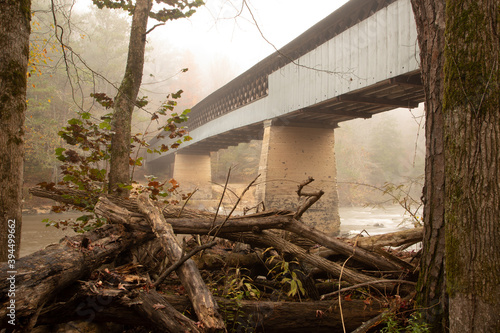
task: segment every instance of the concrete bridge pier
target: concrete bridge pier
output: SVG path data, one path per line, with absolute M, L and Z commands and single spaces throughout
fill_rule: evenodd
M 332 126 L 326 127 L 317 126 L 310 124 L 303 125 L 297 124 L 287 124 L 283 121 L 277 120 L 266 120 L 264 124 L 264 130 L 259 172 L 261 174 L 256 191 L 256 197 L 259 202 L 264 201 L 266 208 L 291 209 L 297 209 L 299 202 L 298 196 L 296 192 L 298 184 L 311 177 L 316 180 L 304 189 L 309 190 L 322 190 L 326 193 L 303 216 L 303 220 L 310 225 L 331 235 L 338 233 L 340 225 L 340 219 L 338 209 L 338 196 L 336 178 L 336 162 L 334 150 L 334 130 Z
M 198 200 L 212 199 L 211 168 L 211 164 L 210 153 L 202 154 L 197 154 L 177 152 L 175 154 L 175 160 L 173 170 L 173 177 L 181 186 L 182 192 L 190 192 L 197 188 L 199 189 L 196 193 L 194 198 Z

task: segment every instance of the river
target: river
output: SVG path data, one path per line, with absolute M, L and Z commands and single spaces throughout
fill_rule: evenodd
M 406 215 L 404 209 L 399 206 L 388 206 L 386 207 L 340 207 L 341 222 L 340 235 L 349 235 L 354 236 L 364 230 L 364 235 L 376 235 L 414 227 L 410 222 L 405 220 Z M 23 216 L 21 257 L 32 253 L 52 243 L 57 243 L 63 237 L 67 235 L 71 236 L 75 234 L 71 229 L 65 230 L 56 229 L 55 227 L 46 227 L 42 220 L 47 218 L 52 219 L 63 219 L 76 218 L 82 214 L 77 213 L 67 213 L 63 214 L 49 214 L 29 215 Z

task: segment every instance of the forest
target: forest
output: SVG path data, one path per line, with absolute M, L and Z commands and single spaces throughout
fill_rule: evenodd
M 430 1 L 411 0 L 417 28 L 421 73 L 426 98 L 423 109 L 399 109 L 370 119 L 347 122 L 336 129 L 336 151 L 340 205 L 399 203 L 409 210 L 417 228 L 370 237 L 338 238 L 305 225 L 300 217 L 323 196 L 323 191 L 310 191 L 314 178 L 303 179 L 296 191 L 299 205 L 275 210 L 244 209 L 238 205 L 257 179 L 261 142 L 253 141 L 212 153 L 212 180 L 221 185 L 223 202 L 230 169 L 232 182 L 245 184 L 230 212 L 221 216 L 216 206 L 210 212 L 193 209 L 188 203 L 193 193 L 185 193 L 175 179 L 157 179 L 143 167 L 145 154 L 161 154 L 191 139 L 184 125 L 192 106 L 239 73 L 222 58 L 202 62 L 187 50 L 147 42 L 149 34 L 191 17 L 205 5 L 202 0 L 138 0 L 134 1 L 92 0 L 93 6 L 77 10 L 73 1 L 25 0 L 0 2 L 0 46 L 5 50 L 0 57 L 0 158 L 1 212 L 0 263 L 0 329 L 10 332 L 153 332 L 311 332 L 497 332 L 500 328 L 499 276 L 500 234 L 500 141 L 499 3 L 495 0 Z M 52 227 L 76 229 L 79 233 L 20 259 L 22 213 L 48 205 L 56 212 L 76 210 L 83 214 L 75 222 L 51 222 Z M 168 147 L 150 149 L 147 142 L 161 132 L 178 141 Z M 233 7 L 253 13 L 248 0 L 230 2 Z M 412 212 L 409 204 L 423 205 L 423 212 Z M 406 250 L 417 242 L 422 244 L 420 251 Z M 243 217 L 232 213 L 243 209 Z

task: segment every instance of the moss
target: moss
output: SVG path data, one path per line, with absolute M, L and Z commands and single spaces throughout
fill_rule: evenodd
M 10 91 L 2 96 L 3 101 L 9 94 L 16 97 L 20 95 L 25 95 L 26 89 L 27 80 L 26 75 L 26 65 L 21 64 L 15 61 L 11 61 L 5 68 L 7 68 L 7 70 L 3 72 L 0 72 L 1 77 L 4 82 L 10 82 L 9 86 L 11 87 Z
M 20 11 L 26 20 L 29 22 L 31 21 L 31 0 L 17 0 L 19 1 Z M 28 23 L 28 27 L 30 26 Z
M 5 67 L 6 71 L 0 71 L 0 79 L 4 82 L 8 83 L 7 86 L 9 89 L 0 93 L 0 102 L 2 106 L 2 110 L 5 110 L 6 106 L 17 108 L 14 110 L 10 110 L 10 112 L 1 112 L 0 117 L 4 123 L 8 123 L 13 115 L 16 113 L 23 114 L 25 110 L 26 106 L 25 102 L 26 98 L 26 86 L 27 82 L 26 73 L 26 67 L 16 61 L 12 61 Z M 22 137 L 23 133 L 19 133 L 18 137 Z M 12 102 L 17 100 L 21 102 Z M 8 139 L 12 141 L 12 138 Z M 13 140 L 17 143 L 17 140 Z
M 460 281 L 461 272 L 460 265 L 460 258 L 456 258 L 456 256 L 460 256 L 460 242 L 455 236 L 452 232 L 450 227 L 447 227 L 445 236 L 446 248 L 445 254 L 447 259 L 446 262 L 446 285 L 447 291 L 450 297 L 453 297 L 455 291 L 461 290 Z M 453 213 L 449 213 L 446 218 L 448 224 L 454 224 L 456 219 Z
M 446 26 L 445 75 L 445 88 L 443 104 L 443 112 L 453 112 L 458 106 L 468 106 L 475 110 L 475 116 L 481 116 L 491 105 L 492 98 L 487 93 L 488 87 L 492 84 L 498 84 L 499 73 L 496 69 L 498 59 L 495 57 L 493 36 L 487 33 L 490 23 L 487 16 L 487 12 L 476 1 L 459 2 L 452 0 L 447 0 L 446 9 Z

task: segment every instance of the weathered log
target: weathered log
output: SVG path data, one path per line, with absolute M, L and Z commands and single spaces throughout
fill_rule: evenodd
M 284 226 L 292 221 L 292 213 L 285 211 L 270 211 L 268 212 L 230 218 L 224 225 L 224 232 L 238 232 L 269 229 L 282 229 Z M 136 215 L 120 205 L 124 200 L 122 198 L 118 205 L 115 201 L 102 196 L 95 206 L 94 211 L 99 215 L 107 218 L 113 223 L 132 225 L 132 228 L 141 230 L 150 229 L 149 224 L 144 220 L 142 215 Z M 199 216 L 192 212 L 193 217 L 187 218 L 176 218 L 169 217 L 169 214 L 165 214 L 165 209 L 163 209 L 164 216 L 177 234 L 208 234 L 214 227 L 218 227 L 226 218 L 220 215 L 213 224 L 215 214 Z M 131 199 L 128 201 L 135 201 Z
M 399 263 L 393 261 L 387 260 L 387 258 L 370 252 L 362 248 L 357 247 L 335 238 L 327 235 L 326 234 L 305 225 L 299 221 L 294 220 L 290 223 L 285 225 L 284 229 L 295 233 L 303 237 L 308 238 L 322 245 L 348 257 L 352 256 L 353 259 L 378 269 L 383 270 L 393 270 L 398 269 L 401 267 Z
M 378 235 L 367 237 L 361 237 L 348 239 L 345 241 L 351 244 L 356 243 L 360 247 L 370 250 L 379 247 L 383 247 L 387 246 L 396 247 L 403 245 L 414 244 L 422 241 L 423 237 L 423 227 L 414 228 L 406 230 Z
M 289 253 L 304 261 L 338 277 L 342 275 L 342 279 L 353 284 L 364 283 L 373 281 L 374 279 L 363 274 L 354 271 L 347 268 L 343 268 L 338 264 L 317 256 L 309 254 L 307 251 L 295 245 L 272 233 L 264 231 L 260 233 L 243 232 L 241 233 L 228 233 L 224 232 L 219 236 L 237 241 L 244 241 L 253 244 L 261 245 L 265 247 L 274 247 L 280 251 Z M 106 210 L 115 206 L 109 202 L 105 205 L 98 206 L 101 213 L 106 214 Z M 389 280 L 386 283 L 382 282 L 375 285 L 384 288 L 391 288 L 394 286 Z M 317 235 L 317 232 L 299 226 L 294 227 L 299 230 L 303 230 L 308 234 Z M 296 225 L 301 223 L 293 219 L 290 223 Z M 178 219 L 169 219 L 168 222 L 173 222 Z M 358 249 L 360 252 L 364 250 L 354 248 L 354 254 Z M 163 218 L 160 213 L 158 218 Z M 326 240 L 322 236 L 321 240 Z M 370 253 L 371 257 L 374 255 Z M 334 243 L 338 243 L 336 240 Z
M 16 261 L 14 269 L 8 267 L 7 263 L 0 264 L 0 327 L 8 327 L 7 306 L 11 300 L 15 300 L 16 323 L 19 328 L 27 324 L 41 306 L 56 295 L 58 291 L 68 286 L 78 279 L 84 279 L 95 269 L 107 262 L 111 261 L 122 251 L 147 240 L 153 235 L 137 232 L 128 232 L 122 225 L 106 225 L 94 231 L 72 237 L 67 237 L 61 240 L 59 244 L 53 244 L 43 249 Z M 12 281 L 7 278 L 14 277 L 15 294 L 12 298 L 8 296 Z M 81 246 L 87 243 L 86 247 Z
M 133 307 L 141 315 L 148 320 L 151 324 L 146 326 L 154 326 L 155 330 L 159 330 L 163 332 L 169 332 L 173 333 L 184 332 L 202 332 L 194 321 L 184 316 L 162 297 L 159 293 L 154 290 L 151 290 L 147 292 L 135 292 L 130 302 L 134 304 Z
M 356 260 L 362 262 L 370 267 L 382 270 L 396 270 L 402 267 L 399 261 L 389 259 L 386 257 L 352 245 L 323 233 L 307 226 L 297 220 L 287 211 L 268 212 L 233 218 L 227 220 L 221 233 L 225 234 L 244 231 L 252 231 L 268 229 L 284 229 L 293 232 L 302 237 L 310 239 L 347 257 L 351 256 Z M 176 233 L 205 234 L 209 232 L 213 226 L 217 227 L 225 221 L 224 217 L 220 217 L 214 225 L 213 219 L 208 219 L 206 215 L 205 218 L 192 218 L 188 219 L 170 218 L 168 220 Z M 129 213 L 120 213 L 124 210 L 116 203 L 102 197 L 100 202 L 96 204 L 96 210 L 99 214 L 107 217 L 113 219 L 116 215 L 125 214 L 127 218 L 117 217 L 112 221 L 115 223 L 125 223 L 130 222 L 132 215 Z M 135 200 L 130 199 L 131 202 Z
M 94 205 L 99 201 L 99 196 L 89 196 L 88 192 L 68 188 L 55 186 L 50 191 L 41 187 L 34 187 L 29 189 L 30 193 L 35 196 L 51 199 L 63 203 L 73 205 L 79 207 L 86 208 L 90 205 Z M 190 209 L 183 209 L 174 205 L 167 205 L 162 209 L 163 215 L 167 218 L 176 218 L 183 217 L 187 218 L 200 217 L 213 217 L 213 214 L 208 212 Z M 135 199 L 131 199 L 110 195 L 107 197 L 114 203 L 121 207 L 133 212 L 139 213 L 138 205 Z
M 305 226 L 299 222 L 290 218 L 289 212 L 284 215 L 276 215 L 276 212 L 272 212 L 273 215 L 263 214 L 258 214 L 257 221 L 264 217 L 270 220 L 277 218 L 281 219 L 278 227 L 286 228 L 291 225 L 291 229 L 296 232 L 302 232 L 307 234 L 322 242 L 347 256 L 353 256 L 354 259 L 373 265 L 373 254 L 365 256 L 363 250 L 342 242 L 342 241 L 326 237 L 320 233 Z M 312 264 L 333 274 L 339 277 L 341 269 L 340 266 L 329 261 L 311 255 L 304 250 L 300 249 L 288 242 L 278 245 L 269 239 L 264 244 L 264 246 L 277 246 L 286 251 L 299 255 L 301 259 L 305 260 Z M 173 228 L 180 228 L 183 232 L 196 233 L 201 232 L 194 227 L 194 223 L 203 219 L 206 226 L 204 230 L 209 230 L 207 222 L 211 225 L 212 223 L 213 215 L 205 212 L 201 215 L 196 212 L 191 212 L 189 216 L 196 216 L 197 218 L 188 219 L 189 224 L 178 218 L 169 218 L 168 222 L 172 224 Z M 262 234 L 256 235 L 249 232 L 235 234 L 229 233 L 224 233 L 223 237 L 239 241 L 245 235 L 247 241 L 256 244 L 263 241 Z M 357 283 L 368 282 L 367 277 L 361 274 L 344 269 L 343 278 L 351 283 Z M 115 220 L 119 220 L 123 223 L 132 222 L 129 226 L 133 228 L 140 226 L 140 218 L 136 217 L 132 214 L 128 213 L 125 218 L 121 218 L 122 213 L 115 209 L 116 213 Z M 242 217 L 228 220 L 224 230 L 233 222 L 235 226 L 242 225 L 249 228 L 252 217 Z M 128 200 L 123 199 L 111 198 L 117 202 L 133 209 L 138 209 L 136 202 L 132 199 Z M 38 189 L 37 194 L 43 193 L 55 199 L 67 200 L 66 192 L 62 192 L 53 197 L 54 193 Z M 101 206 L 103 212 L 115 207 L 115 205 L 108 204 Z M 163 215 L 176 217 L 176 215 L 164 210 Z M 274 238 L 274 242 L 282 242 L 282 239 Z M 253 225 L 251 229 L 261 230 L 261 227 L 255 229 Z M 75 195 L 74 191 L 70 192 Z
M 228 234 L 224 233 L 219 236 L 236 241 L 243 241 L 247 243 L 265 247 L 273 247 L 282 252 L 289 253 L 301 260 L 325 271 L 336 277 L 342 276 L 342 280 L 346 281 L 352 284 L 364 283 L 374 281 L 374 279 L 365 275 L 344 267 L 319 256 L 308 253 L 306 250 L 287 241 L 281 237 L 268 231 L 263 231 L 259 233 L 252 233 L 248 232 L 233 234 Z M 393 288 L 389 279 L 385 282 L 378 283 L 374 286 L 384 288 Z
M 353 330 L 369 319 L 380 314 L 385 304 L 374 300 L 353 300 L 341 302 L 342 310 L 340 310 L 338 300 L 309 302 L 257 301 L 242 300 L 238 301 L 217 297 L 215 297 L 222 314 L 232 331 L 238 332 L 252 331 L 297 333 L 302 332 L 343 332 L 340 312 L 342 312 L 347 331 Z M 123 293 L 112 290 L 99 290 L 100 294 L 96 295 L 80 288 L 77 293 L 73 292 L 69 294 L 76 295 L 67 301 L 52 304 L 41 313 L 40 318 L 40 324 L 54 324 L 72 320 L 89 320 L 88 316 L 83 317 L 74 311 L 76 305 L 89 303 L 89 299 L 96 300 L 96 296 L 105 301 L 105 305 L 98 307 L 89 305 L 87 310 L 93 309 L 91 320 L 98 322 L 115 322 L 124 324 L 151 327 L 136 310 L 134 306 L 129 306 L 122 301 Z M 191 304 L 187 296 L 158 294 L 169 304 L 182 313 L 193 313 Z
M 204 328 L 210 331 L 225 330 L 225 324 L 218 311 L 218 306 L 204 282 L 196 265 L 190 258 L 176 270 L 176 272 L 182 284 L 186 290 L 193 305 L 195 311 Z M 144 194 L 139 196 L 137 201 L 139 210 L 145 215 L 153 230 L 163 247 L 170 261 L 173 263 L 179 260 L 183 255 L 183 250 L 178 241 L 174 233 L 171 225 L 166 222 L 165 218 L 159 209 L 154 206 L 148 194 Z

